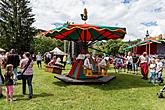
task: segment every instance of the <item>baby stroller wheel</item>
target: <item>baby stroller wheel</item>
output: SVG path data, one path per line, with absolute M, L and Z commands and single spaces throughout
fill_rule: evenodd
M 158 98 L 164 98 L 163 93 L 161 92 L 159 93 L 157 93 Z

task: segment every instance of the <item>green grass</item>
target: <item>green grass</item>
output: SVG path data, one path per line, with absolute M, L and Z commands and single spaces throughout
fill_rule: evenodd
M 165 110 L 165 99 L 158 99 L 156 94 L 163 86 L 157 86 L 150 84 L 146 81 L 142 80 L 140 75 L 127 74 L 125 73 L 115 74 L 113 70 L 109 71 L 111 75 L 115 75 L 117 78 L 104 85 L 69 85 L 62 82 L 57 79 L 55 79 L 53 74 L 46 72 L 44 70 L 39 70 L 35 64 L 34 67 L 34 72 L 33 85 L 34 95 L 32 100 L 28 100 L 28 96 L 24 97 L 21 96 L 22 93 L 21 82 L 20 80 L 14 88 L 14 97 L 18 100 L 12 103 L 6 102 L 5 97 L 0 100 L 0 110 Z M 64 71 L 65 74 L 70 68 L 67 64 L 67 70 Z M 3 87 L 4 91 L 5 94 L 5 87 Z

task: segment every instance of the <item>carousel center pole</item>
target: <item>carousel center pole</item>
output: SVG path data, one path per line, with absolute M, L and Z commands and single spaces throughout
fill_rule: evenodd
M 87 38 L 86 34 L 86 30 L 84 30 L 84 46 L 85 54 L 87 54 L 87 45 L 86 36 Z

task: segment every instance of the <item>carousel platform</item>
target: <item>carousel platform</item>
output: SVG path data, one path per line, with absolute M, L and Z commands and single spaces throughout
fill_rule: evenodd
M 74 85 L 79 84 L 77 85 L 86 84 L 103 84 L 107 83 L 112 80 L 116 78 L 115 76 L 101 76 L 94 79 L 74 79 L 69 77 L 65 75 L 61 75 L 57 74 L 53 77 L 56 78 L 66 83 L 71 84 L 76 84 Z

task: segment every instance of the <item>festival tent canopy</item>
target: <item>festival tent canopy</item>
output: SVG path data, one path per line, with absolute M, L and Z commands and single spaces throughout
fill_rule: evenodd
M 0 52 L 5 52 L 5 50 L 1 48 L 0 47 Z
M 55 48 L 51 51 L 49 51 L 55 55 L 65 55 L 66 53 L 62 51 L 58 48 L 57 47 Z

